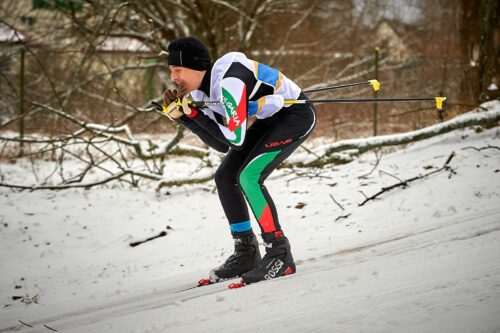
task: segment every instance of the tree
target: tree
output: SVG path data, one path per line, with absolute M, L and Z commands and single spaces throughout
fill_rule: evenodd
M 460 0 L 460 30 L 461 52 L 461 62 L 463 71 L 461 79 L 461 88 L 463 100 L 475 104 L 500 97 L 500 4 L 498 0 L 478 0 L 474 1 L 464 0 Z
M 199 159 L 200 169 L 206 167 L 208 172 L 217 164 L 217 156 L 202 148 L 178 145 L 183 136 L 183 127 L 177 127 L 157 114 L 148 102 L 153 95 L 158 102 L 165 86 L 171 85 L 164 54 L 170 41 L 178 37 L 192 35 L 206 43 L 214 59 L 229 51 L 243 51 L 251 58 L 278 68 L 305 89 L 372 79 L 374 70 L 373 55 L 374 40 L 372 32 L 382 19 L 380 2 L 370 5 L 351 0 L 319 0 L 301 1 L 279 0 L 158 0 L 121 2 L 116 0 L 72 1 L 42 0 L 53 9 L 35 13 L 43 24 L 28 31 L 39 44 L 28 42 L 18 45 L 26 50 L 26 84 L 14 70 L 0 70 L 5 83 L 0 103 L 5 106 L 0 125 L 0 130 L 11 129 L 22 118 L 30 125 L 25 136 L 0 135 L 0 159 L 13 159 L 15 149 L 23 142 L 26 147 L 24 157 L 30 157 L 36 171 L 37 160 L 48 159 L 54 163 L 48 175 L 35 174 L 38 188 L 88 187 L 112 181 L 136 186 L 142 178 L 156 179 L 163 185 L 209 180 L 211 175 L 206 173 L 196 178 L 176 180 L 168 172 L 168 159 L 181 154 Z M 384 51 L 379 63 L 385 92 L 392 95 L 437 90 L 430 82 L 440 80 L 419 76 L 438 72 L 434 62 L 429 62 L 425 73 L 414 58 L 405 56 L 403 62 L 398 54 Z M 360 136 L 361 131 L 354 133 L 353 129 L 368 124 L 371 105 L 320 106 L 318 126 L 316 132 L 332 136 L 332 126 L 344 122 L 348 129 L 343 137 Z M 0 3 L 0 18 L 17 22 L 32 14 L 29 0 Z M 106 49 L 106 45 L 138 41 L 147 48 L 146 54 L 128 53 Z M 371 92 L 371 88 L 343 90 L 343 96 L 330 92 L 317 94 L 310 97 L 358 97 Z M 167 127 L 172 136 L 166 142 L 150 137 L 140 140 L 137 132 L 158 133 Z M 398 33 L 409 36 L 406 41 L 425 40 L 418 30 L 415 34 L 406 24 L 402 23 Z M 449 71 L 447 64 L 450 52 L 439 65 L 444 62 L 441 86 L 445 87 Z M 421 58 L 431 59 L 441 48 L 427 48 Z M 434 28 L 449 34 L 448 23 Z M 21 99 L 26 110 L 21 116 L 17 111 Z M 429 31 L 428 24 L 418 24 L 418 29 Z M 18 51 L 6 55 L 18 60 Z M 76 161 L 79 166 L 67 166 L 67 161 Z M 439 6 L 438 0 L 425 0 Z M 19 91 L 25 86 L 25 99 Z M 398 123 L 387 115 L 387 122 Z M 451 38 L 449 44 L 453 45 L 455 40 Z M 405 118 L 407 128 L 410 122 Z

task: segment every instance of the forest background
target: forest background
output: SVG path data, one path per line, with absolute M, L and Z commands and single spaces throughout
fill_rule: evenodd
M 102 1 L 20 0 L 0 3 L 0 134 L 0 159 L 14 163 L 16 159 L 28 157 L 31 161 L 42 158 L 54 160 L 63 184 L 82 183 L 90 169 L 99 169 L 110 176 L 106 180 L 122 179 L 123 172 L 152 179 L 162 178 L 165 160 L 170 155 L 185 155 L 206 158 L 206 151 L 178 145 L 188 133 L 154 111 L 149 102 L 159 100 L 164 89 L 173 87 L 164 52 L 172 39 L 184 36 L 196 36 L 207 45 L 214 60 L 229 51 L 242 51 L 250 58 L 277 68 L 299 84 L 304 90 L 347 83 L 378 79 L 382 87 L 375 97 L 447 97 L 444 111 L 439 111 L 433 102 L 330 104 L 317 105 L 319 122 L 313 136 L 331 141 L 412 131 L 448 120 L 500 96 L 500 6 L 498 1 L 436 0 L 391 0 L 381 1 L 338 0 L 330 1 L 253 0 L 249 1 L 197 0 Z M 310 94 L 313 98 L 373 98 L 376 93 L 369 86 Z M 62 164 L 68 157 L 80 159 L 84 166 L 79 173 L 65 177 Z M 127 160 L 132 157 L 144 160 L 143 174 L 128 169 Z M 111 162 L 123 171 L 120 176 L 104 165 Z M 117 146 L 109 150 L 102 147 L 110 141 Z M 188 143 L 200 146 L 199 141 L 187 139 Z M 143 141 L 136 138 L 143 134 L 148 135 Z

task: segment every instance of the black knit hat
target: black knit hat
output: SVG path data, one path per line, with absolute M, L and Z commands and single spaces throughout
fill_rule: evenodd
M 173 40 L 168 47 L 168 65 L 180 66 L 201 71 L 209 69 L 211 64 L 210 56 L 207 48 L 201 41 L 193 37 L 183 37 Z

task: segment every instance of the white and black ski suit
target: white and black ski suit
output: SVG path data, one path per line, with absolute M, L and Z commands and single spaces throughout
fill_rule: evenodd
M 311 134 L 316 122 L 315 108 L 310 104 L 297 104 L 285 105 L 283 100 L 307 99 L 296 84 L 277 70 L 247 58 L 243 53 L 231 52 L 218 59 L 207 72 L 199 89 L 190 93 L 194 101 L 222 101 L 221 105 L 195 110 L 188 116 L 182 116 L 179 121 L 200 137 L 207 145 L 220 152 L 228 153 L 215 174 L 215 180 L 220 200 L 233 232 L 248 231 L 251 227 L 245 196 L 264 235 L 281 231 L 275 206 L 263 183 L 272 171 L 282 162 Z M 248 120 L 252 117 L 256 117 L 256 121 L 247 129 Z

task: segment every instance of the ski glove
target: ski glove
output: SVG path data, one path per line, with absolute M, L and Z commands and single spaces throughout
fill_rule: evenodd
M 188 105 L 188 101 L 185 97 L 187 91 L 185 87 L 181 85 L 178 90 L 174 89 L 175 90 L 167 89 L 163 94 L 163 100 L 165 105 L 167 105 L 167 115 L 172 119 L 178 119 L 185 114 L 190 114 L 191 110 Z M 186 110 L 187 112 L 183 111 Z
M 179 90 L 175 89 L 174 90 L 168 89 L 164 91 L 163 96 L 164 105 L 169 105 L 174 101 L 185 96 L 187 92 L 186 88 L 182 85 L 179 85 Z

